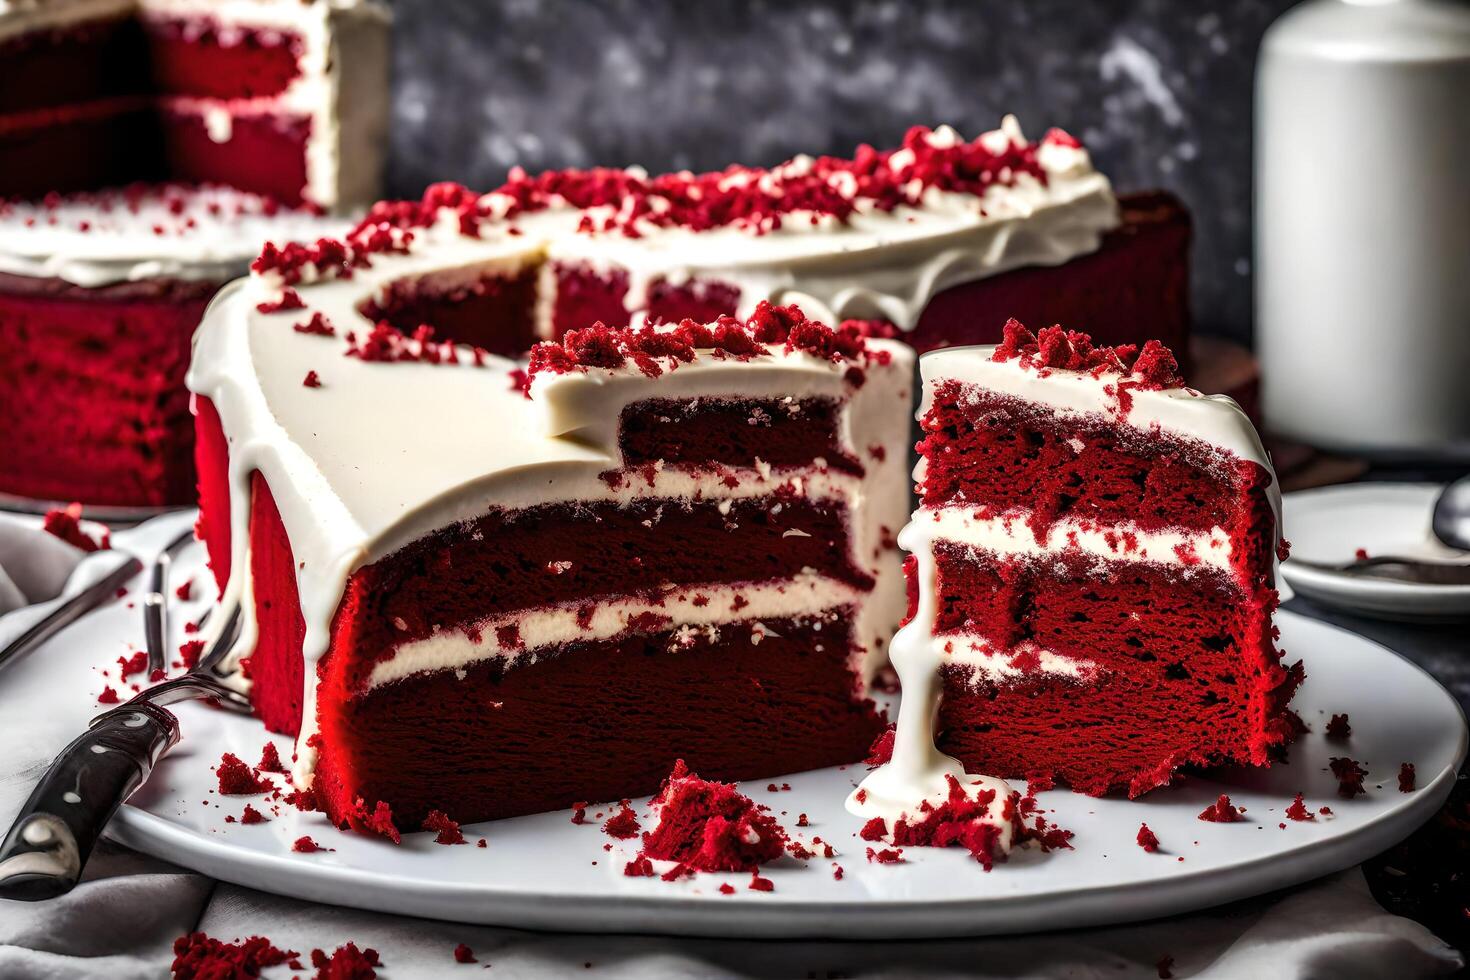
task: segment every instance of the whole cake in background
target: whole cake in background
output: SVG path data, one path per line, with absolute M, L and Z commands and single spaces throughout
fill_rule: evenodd
M 923 356 L 918 510 L 900 535 L 909 583 L 909 618 L 890 646 L 905 691 L 890 763 L 867 778 L 850 803 L 855 811 L 892 820 L 917 814 L 922 800 L 945 800 L 947 775 L 963 780 L 967 773 L 1066 784 L 1079 792 L 1141 794 L 1162 785 L 1182 766 L 1265 765 L 1296 731 L 1287 705 L 1302 677 L 1300 666 L 1283 667 L 1272 624 L 1280 503 L 1275 475 L 1252 425 L 1233 400 L 1184 388 L 1172 353 L 1154 340 L 1139 348 L 1096 347 L 1086 335 L 1051 326 L 1035 336 L 1013 321 L 999 346 L 938 351 Z
M 225 605 L 245 604 L 240 677 L 266 726 L 296 736 L 294 780 L 338 825 L 360 827 L 386 819 L 414 831 L 432 809 L 471 822 L 655 792 L 677 757 L 712 779 L 744 779 L 858 761 L 885 724 L 866 691 L 903 609 L 903 581 L 893 534 L 904 518 L 914 353 L 903 344 L 809 321 L 798 309 L 760 304 L 749 319 L 574 331 L 532 349 L 528 368 L 488 352 L 367 324 L 356 310 L 386 282 L 402 282 L 407 256 L 291 288 L 263 273 L 228 288 L 203 320 L 189 377 L 200 417 L 201 530 Z
M 1141 342 L 1143 328 L 1182 349 L 1188 332 L 1187 283 L 1188 218 L 1171 197 L 1155 195 L 1119 200 L 1076 139 L 1056 129 L 1031 142 L 1009 116 L 1002 127 L 967 142 L 949 127 L 912 129 L 901 147 L 883 151 L 861 146 L 852 158 L 800 157 L 769 169 L 733 166 L 719 172 L 648 175 L 637 168 L 514 173 L 506 184 L 484 195 L 450 183 L 432 187 L 419 202 L 384 202 L 343 242 L 325 250 L 308 243 L 267 251 L 258 267 L 291 285 L 387 256 L 414 275 L 382 283 L 357 312 L 409 331 L 426 322 L 446 337 L 508 355 L 598 321 L 609 325 L 749 315 L 760 302 L 797 303 L 810 316 L 832 322 L 860 318 L 922 350 L 997 339 L 1011 315 L 1086 323 L 1102 341 Z
M 0 89 L 0 391 L 0 493 L 101 505 L 185 504 L 193 497 L 192 430 L 183 383 L 191 335 L 207 302 L 223 283 L 242 274 L 265 241 L 338 234 L 349 225 L 329 215 L 360 209 L 378 196 L 387 118 L 387 8 L 365 0 L 38 0 L 0 5 L 0 60 L 13 83 Z

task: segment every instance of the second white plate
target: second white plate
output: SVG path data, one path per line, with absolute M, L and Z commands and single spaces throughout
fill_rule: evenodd
M 1359 548 L 1368 555 L 1391 555 L 1428 560 L 1465 560 L 1465 556 L 1441 544 L 1430 532 L 1431 509 L 1441 488 L 1440 484 L 1358 483 L 1286 494 L 1283 501 L 1283 522 L 1291 547 L 1291 558 L 1281 565 L 1281 575 L 1292 589 L 1309 598 L 1350 612 L 1390 619 L 1438 622 L 1470 618 L 1470 585 L 1430 585 L 1346 575 L 1301 564 L 1299 559 L 1320 563 L 1352 562 Z

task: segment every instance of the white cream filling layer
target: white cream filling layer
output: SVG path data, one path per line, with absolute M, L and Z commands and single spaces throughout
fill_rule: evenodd
M 749 643 L 757 645 L 773 633 L 762 621 L 802 617 L 820 617 L 838 608 L 865 602 L 868 593 L 808 570 L 790 580 L 730 585 L 674 587 L 660 600 L 628 596 L 609 601 L 593 599 L 577 603 L 515 612 L 476 623 L 478 641 L 461 628 L 442 630 L 429 637 L 401 645 L 390 659 L 378 663 L 369 677 L 369 690 L 421 673 L 463 669 L 475 663 L 494 658 L 535 660 L 537 652 L 571 643 L 605 640 L 627 632 L 633 619 L 650 614 L 662 617 L 660 629 L 673 629 L 672 646 L 691 646 L 701 638 L 712 641 L 731 623 L 755 624 L 744 628 Z M 501 628 L 515 627 L 515 639 L 508 643 L 497 634 Z M 579 623 L 579 608 L 594 605 L 590 619 Z
M 1029 558 L 1077 554 L 1108 560 L 1138 561 L 1188 567 L 1205 566 L 1229 573 L 1232 545 L 1228 534 L 1218 525 L 1205 532 L 1176 529 L 1145 531 L 1130 522 L 1108 525 L 1090 521 L 1065 519 L 1054 523 L 1040 543 L 1026 521 L 1029 513 L 1017 509 L 992 517 L 980 517 L 974 507 L 947 506 L 921 509 L 899 536 L 899 545 L 912 553 L 931 548 L 940 541 L 956 542 L 999 555 Z

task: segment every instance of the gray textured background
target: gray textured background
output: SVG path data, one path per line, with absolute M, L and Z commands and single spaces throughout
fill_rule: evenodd
M 913 123 L 950 123 L 969 136 L 994 126 L 1004 112 L 1015 112 L 1031 136 L 1057 124 L 1082 138 L 1120 189 L 1167 187 L 1184 196 L 1196 218 L 1194 309 L 1200 330 L 1245 338 L 1250 324 L 1250 112 L 1252 67 L 1260 34 L 1291 0 L 1242 0 L 1211 4 L 1170 0 L 913 0 L 760 2 L 756 0 L 395 0 L 395 122 L 389 180 L 393 194 L 413 195 L 432 180 L 455 179 L 483 188 L 498 182 L 513 163 L 529 168 L 636 163 L 652 169 L 721 167 L 732 161 L 769 165 L 798 152 L 848 153 L 859 142 L 891 146 Z

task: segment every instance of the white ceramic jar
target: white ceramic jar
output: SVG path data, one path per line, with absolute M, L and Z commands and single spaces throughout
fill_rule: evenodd
M 1261 361 L 1263 409 L 1267 430 L 1311 445 L 1373 456 L 1470 459 L 1470 3 L 1465 0 L 1309 0 L 1284 14 L 1263 38 L 1256 78 L 1255 137 L 1255 234 L 1256 342 Z

